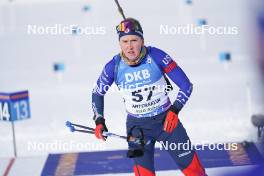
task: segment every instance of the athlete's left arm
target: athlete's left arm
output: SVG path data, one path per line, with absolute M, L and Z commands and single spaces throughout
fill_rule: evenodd
M 151 50 L 156 57 L 154 58 L 159 58 L 154 60 L 157 62 L 157 63 L 163 70 L 168 76 L 180 89 L 178 93 L 177 97 L 173 105 L 177 112 L 178 112 L 181 110 L 188 100 L 191 94 L 193 89 L 193 85 L 182 69 L 176 63 L 170 56 L 161 50 L 156 48 L 152 48 Z

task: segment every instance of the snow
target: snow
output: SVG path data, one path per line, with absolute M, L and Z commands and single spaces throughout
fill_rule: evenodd
M 28 120 L 15 122 L 18 158 L 10 174 L 22 173 L 24 163 L 34 163 L 33 168 L 39 171 L 28 173 L 24 175 L 39 175 L 40 169 L 48 153 L 90 151 L 124 149 L 128 146 L 123 140 L 111 139 L 104 143 L 96 140 L 94 136 L 85 134 L 70 133 L 64 124 L 68 120 L 93 127 L 91 100 L 91 93 L 94 84 L 104 65 L 115 54 L 120 52 L 114 27 L 121 20 L 113 1 L 96 0 L 87 2 L 83 1 L 72 1 L 52 3 L 23 3 L 24 1 L 14 1 L 12 5 L 6 4 L 0 5 L 0 60 L 0 92 L 14 92 L 22 90 L 29 90 L 32 117 Z M 187 6 L 181 1 L 170 1 L 166 2 L 159 0 L 152 2 L 132 1 L 120 1 L 127 15 L 140 19 L 144 30 L 145 44 L 158 47 L 169 53 L 184 70 L 194 85 L 194 91 L 188 103 L 181 113 L 180 117 L 193 143 L 255 141 L 257 132 L 251 123 L 251 114 L 263 113 L 263 101 L 262 94 L 263 86 L 259 80 L 259 73 L 255 59 L 255 44 L 252 36 L 255 31 L 251 24 L 253 19 L 247 0 L 235 0 L 231 2 L 227 0 L 207 0 L 194 2 L 193 6 Z M 193 23 L 200 17 L 205 17 L 210 25 L 217 26 L 236 26 L 239 30 L 238 35 L 206 35 L 204 39 L 206 44 L 202 49 L 200 45 L 200 35 L 160 35 L 160 25 L 165 24 L 172 26 Z M 105 113 L 108 129 L 112 132 L 125 135 L 125 110 L 119 93 L 112 91 L 105 96 Z M 79 36 L 69 35 L 28 35 L 27 30 L 27 25 L 52 26 L 55 24 L 86 26 L 94 28 L 102 27 L 104 34 L 83 35 Z M 13 156 L 13 148 L 11 123 L 6 122 L 0 122 L 0 158 L 9 158 Z M 233 61 L 227 64 L 221 63 L 218 58 L 218 53 L 229 50 Z M 65 62 L 65 71 L 61 73 L 54 73 L 52 69 L 55 62 Z M 82 12 L 82 6 L 91 4 L 91 12 Z M 0 171 L 4 170 L 7 160 L 1 159 Z M 211 175 L 216 175 L 220 169 L 210 169 Z M 176 94 L 170 93 L 171 99 L 175 98 Z M 165 175 L 172 172 L 158 172 Z M 233 168 L 222 168 L 227 171 Z M 34 144 L 39 147 L 32 148 Z

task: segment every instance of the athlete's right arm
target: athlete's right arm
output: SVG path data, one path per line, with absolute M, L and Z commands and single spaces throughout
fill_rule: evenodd
M 93 90 L 92 95 L 92 106 L 94 114 L 94 118 L 93 118 L 96 124 L 96 128 L 95 133 L 96 137 L 99 138 L 104 139 L 102 135 L 102 132 L 107 130 L 105 123 L 104 114 L 104 96 L 114 81 L 115 60 L 113 59 L 107 63 L 104 68 L 96 83 L 96 85 Z

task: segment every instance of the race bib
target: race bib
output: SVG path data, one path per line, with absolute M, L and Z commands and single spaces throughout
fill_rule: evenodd
M 165 90 L 166 86 L 166 83 L 163 77 L 159 80 L 159 81 L 153 84 L 147 85 L 142 86 L 142 87 L 131 89 L 119 89 L 122 93 L 126 108 L 127 112 L 132 115 L 137 116 L 152 116 L 157 114 L 161 112 L 162 110 L 167 109 L 168 104 L 170 105 L 169 99 Z

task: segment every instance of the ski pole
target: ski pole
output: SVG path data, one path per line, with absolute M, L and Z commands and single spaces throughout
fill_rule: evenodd
M 80 132 L 92 134 L 94 134 L 95 130 L 94 128 L 89 127 L 82 125 L 77 124 L 69 122 L 68 120 L 66 123 L 67 128 L 68 127 L 69 127 L 71 132 L 76 132 L 74 131 Z M 109 132 L 105 132 L 105 130 L 102 135 L 105 136 L 110 137 L 114 137 L 124 139 L 126 140 L 128 138 L 125 136 L 120 135 L 113 133 Z M 76 129 L 76 127 L 80 128 L 82 129 Z
M 72 124 L 69 120 L 68 122 L 67 120 L 66 125 L 70 130 L 72 132 L 79 132 L 84 133 L 93 134 L 95 133 L 95 129 L 93 128 L 82 125 L 77 124 L 73 123 Z M 105 130 L 102 135 L 106 137 L 113 137 L 122 139 L 127 140 L 127 138 L 128 137 L 120 135 L 113 133 L 109 132 L 105 132 Z M 148 145 L 151 141 L 151 140 L 146 141 L 141 141 L 143 140 L 138 138 L 132 137 L 131 136 L 128 140 L 130 142 L 139 143 L 137 144 L 142 144 L 142 142 L 144 142 L 144 145 Z M 79 129 L 75 128 L 77 127 L 81 129 Z
M 119 13 L 120 13 L 125 21 L 126 18 L 124 14 L 123 10 L 118 1 L 119 0 L 115 0 L 115 2 L 118 8 Z

